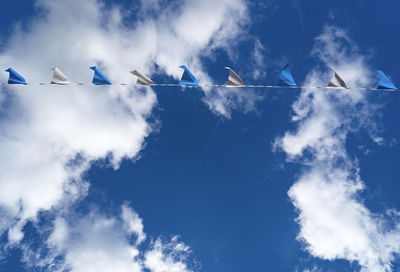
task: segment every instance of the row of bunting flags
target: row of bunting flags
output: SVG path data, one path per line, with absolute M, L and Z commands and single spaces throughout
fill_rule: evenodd
M 224 67 L 229 70 L 229 74 L 228 79 L 225 85 L 200 85 L 195 77 L 185 65 L 180 66 L 184 71 L 181 79 L 178 84 L 160 84 L 156 83 L 148 77 L 137 70 L 131 71 L 131 73 L 137 77 L 136 84 L 140 85 L 157 86 L 191 86 L 240 87 L 280 88 L 282 87 L 299 88 L 325 88 L 329 87 L 333 88 L 344 89 L 373 90 L 383 89 L 390 90 L 399 90 L 381 70 L 376 70 L 379 76 L 378 88 L 348 88 L 346 83 L 339 75 L 335 69 L 331 66 L 334 75 L 328 85 L 323 87 L 311 86 L 298 86 L 295 81 L 288 64 L 283 69 L 280 75 L 280 79 L 277 85 L 247 85 L 235 71 L 228 67 Z M 94 71 L 94 76 L 92 82 L 93 85 L 112 85 L 112 82 L 96 67 L 94 66 L 89 68 Z M 63 85 L 69 85 L 71 84 L 68 78 L 61 72 L 59 68 L 55 67 L 53 70 L 53 76 L 50 84 Z M 6 70 L 9 74 L 8 84 L 21 84 L 26 85 L 28 84 L 24 77 L 12 68 Z M 124 83 L 120 83 L 120 85 L 129 85 Z M 40 85 L 47 85 L 44 83 L 40 83 Z M 85 85 L 82 83 L 77 83 L 80 85 Z

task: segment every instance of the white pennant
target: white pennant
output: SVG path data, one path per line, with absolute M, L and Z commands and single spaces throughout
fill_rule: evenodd
M 224 68 L 227 69 L 228 69 L 230 73 L 229 72 L 228 80 L 226 86 L 245 86 L 246 84 L 231 68 L 227 67 Z
M 140 85 L 152 85 L 156 84 L 156 83 L 146 76 L 137 70 L 133 70 L 135 71 L 131 71 L 132 74 L 138 77 L 138 78 L 136 83 Z
M 53 67 L 54 74 L 53 72 L 53 77 L 51 83 L 51 84 L 64 85 L 69 85 L 70 83 L 67 77 L 56 67 L 54 69 Z
M 347 89 L 347 86 L 345 82 L 338 74 L 335 69 L 331 66 L 330 67 L 334 72 L 335 73 L 333 78 L 331 80 L 328 85 L 328 87 L 342 87 Z

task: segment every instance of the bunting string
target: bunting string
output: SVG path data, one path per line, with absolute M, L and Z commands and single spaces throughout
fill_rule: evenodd
M 185 65 L 180 66 L 184 71 L 181 80 L 177 83 L 156 83 L 148 77 L 137 70 L 131 71 L 131 73 L 137 77 L 136 83 L 113 83 L 122 86 L 140 85 L 141 86 L 170 87 L 228 87 L 251 88 L 278 88 L 301 89 L 307 88 L 310 89 L 327 89 L 348 90 L 371 91 L 400 91 L 381 70 L 376 70 L 379 76 L 378 86 L 370 88 L 362 87 L 353 87 L 349 88 L 346 83 L 333 67 L 330 66 L 334 74 L 330 82 L 325 86 L 301 86 L 297 85 L 289 68 L 288 63 L 281 72 L 279 81 L 277 85 L 252 85 L 246 84 L 240 76 L 229 67 L 224 67 L 229 70 L 229 75 L 226 84 L 199 84 L 196 78 Z M 78 85 L 112 85 L 112 82 L 95 66 L 89 68 L 94 71 L 92 83 L 74 83 Z M 59 68 L 55 67 L 53 70 L 53 77 L 50 84 L 46 83 L 37 83 L 37 85 L 72 85 L 68 78 L 63 74 Z M 5 71 L 9 73 L 8 83 L 3 83 L 0 85 L 13 85 L 17 84 L 22 85 L 34 85 L 25 81 L 25 78 L 13 69 L 10 68 Z

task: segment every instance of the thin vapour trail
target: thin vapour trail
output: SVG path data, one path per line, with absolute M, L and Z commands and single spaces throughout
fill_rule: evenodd
M 200 157 L 199 164 L 201 164 L 206 156 L 208 152 L 210 146 L 214 139 L 218 129 L 219 128 L 221 123 L 222 123 L 222 118 L 219 118 L 218 121 L 213 129 L 211 134 L 204 147 L 203 152 Z

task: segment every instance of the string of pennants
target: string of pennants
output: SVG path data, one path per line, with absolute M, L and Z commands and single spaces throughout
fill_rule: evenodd
M 216 87 L 242 87 L 265 88 L 330 88 L 354 90 L 375 90 L 400 91 L 381 70 L 376 70 L 379 76 L 378 86 L 375 88 L 348 88 L 346 83 L 333 67 L 330 67 L 335 74 L 327 86 L 299 86 L 295 81 L 288 64 L 281 71 L 279 83 L 276 85 L 247 85 L 235 71 L 228 67 L 224 67 L 229 70 L 229 75 L 226 84 L 222 85 L 206 84 L 200 85 L 196 78 L 185 65 L 179 66 L 184 70 L 181 79 L 178 84 L 164 84 L 156 83 L 148 77 L 137 70 L 130 71 L 131 73 L 137 77 L 136 85 L 157 86 L 171 86 Z M 94 85 L 112 85 L 112 82 L 95 66 L 90 67 L 94 72 L 92 83 Z M 63 74 L 59 68 L 56 67 L 52 69 L 53 71 L 53 76 L 50 84 L 61 85 L 70 85 L 71 83 L 67 77 Z M 8 84 L 16 84 L 29 85 L 23 76 L 13 69 L 10 68 L 6 70 L 9 74 Z M 120 83 L 120 85 L 130 85 L 126 83 Z M 39 83 L 39 85 L 48 85 L 45 83 Z M 78 83 L 78 85 L 87 85 L 83 83 Z

